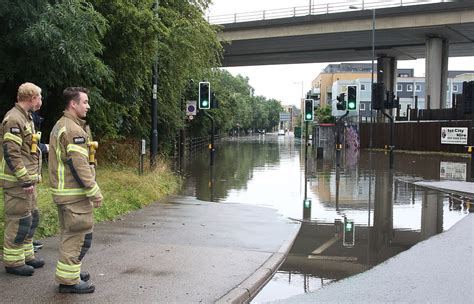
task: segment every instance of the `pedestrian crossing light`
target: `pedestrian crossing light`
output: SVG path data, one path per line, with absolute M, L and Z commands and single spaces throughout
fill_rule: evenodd
M 199 109 L 210 109 L 210 83 L 208 82 L 199 82 L 199 101 L 198 103 Z
M 357 86 L 348 86 L 348 93 L 347 106 L 347 110 L 350 111 L 355 111 L 357 107 Z
M 313 121 L 314 119 L 314 100 L 312 99 L 305 99 L 304 110 L 304 121 Z

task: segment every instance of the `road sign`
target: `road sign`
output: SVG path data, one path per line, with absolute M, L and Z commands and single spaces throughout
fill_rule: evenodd
M 290 121 L 290 113 L 282 112 L 279 113 L 280 120 L 281 122 L 284 121 Z
M 186 115 L 188 116 L 192 116 L 196 115 L 196 107 L 197 101 L 195 100 L 189 100 L 191 101 L 187 101 L 186 106 Z

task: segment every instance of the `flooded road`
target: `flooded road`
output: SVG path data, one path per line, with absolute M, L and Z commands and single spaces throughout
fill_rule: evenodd
M 340 168 L 335 165 L 334 152 L 329 148 L 325 149 L 323 159 L 317 159 L 313 149 L 309 148 L 307 194 L 309 199 L 304 203 L 304 150 L 293 136 L 268 135 L 226 139 L 218 143 L 214 167 L 209 169 L 209 152 L 196 153 L 185 165 L 184 174 L 186 178 L 182 193 L 205 201 L 242 203 L 269 207 L 275 209 L 290 221 L 301 221 L 301 228 L 287 259 L 273 278 L 254 299 L 256 303 L 286 298 L 290 296 L 316 290 L 327 284 L 364 271 L 409 248 L 418 242 L 448 229 L 468 213 L 468 203 L 473 200 L 460 195 L 450 194 L 413 186 L 412 182 L 420 180 L 466 180 L 466 172 L 470 172 L 468 159 L 437 156 L 423 156 L 395 154 L 395 170 L 388 170 L 388 156 L 381 152 L 375 153 L 344 151 Z

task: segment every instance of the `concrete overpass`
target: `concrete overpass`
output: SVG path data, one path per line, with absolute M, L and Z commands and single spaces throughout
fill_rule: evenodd
M 365 10 L 356 10 L 336 13 L 224 24 L 220 39 L 226 42 L 223 63 L 223 67 L 278 64 L 350 61 L 364 61 L 377 57 L 377 82 L 383 84 L 385 93 L 389 92 L 396 93 L 396 80 L 397 60 L 405 60 L 426 58 L 426 80 L 425 99 L 431 109 L 446 108 L 446 98 L 448 67 L 448 57 L 474 56 L 474 0 L 460 0 L 458 1 Z M 372 40 L 373 19 L 375 22 L 375 39 Z
M 372 56 L 372 10 L 355 10 L 345 12 L 246 22 L 224 24 L 220 39 L 226 42 L 223 63 L 223 67 L 281 64 L 370 60 Z M 449 46 L 449 57 L 474 56 L 474 0 L 453 2 L 375 9 L 375 51 L 378 56 L 383 55 L 403 60 L 425 58 L 427 53 L 426 41 L 433 37 L 442 38 Z

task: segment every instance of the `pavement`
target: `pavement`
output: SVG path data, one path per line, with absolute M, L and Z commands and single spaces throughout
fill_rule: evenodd
M 75 295 L 57 293 L 58 285 L 54 282 L 55 266 L 58 256 L 58 237 L 43 239 L 44 246 L 37 254 L 46 260 L 45 268 L 37 269 L 32 277 L 20 277 L 8 274 L 0 269 L 0 303 L 9 303 L 187 303 L 242 302 L 254 296 L 282 263 L 299 229 L 299 224 L 284 218 L 273 209 L 249 205 L 225 203 L 210 203 L 183 196 L 175 196 L 124 216 L 119 220 L 97 224 L 94 229 L 94 237 L 92 247 L 83 261 L 82 270 L 89 271 L 96 290 L 93 294 Z
M 406 251 L 365 272 L 334 283 L 314 292 L 291 297 L 287 299 L 269 302 L 270 303 L 474 303 L 474 271 L 473 241 L 474 223 L 474 214 L 470 213 L 447 231 L 437 235 L 417 244 Z M 416 185 L 449 192 L 453 192 L 474 198 L 474 182 L 440 181 L 434 182 L 417 182 Z

